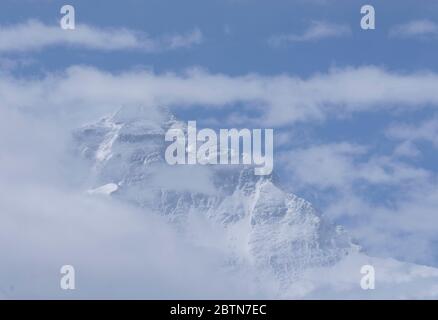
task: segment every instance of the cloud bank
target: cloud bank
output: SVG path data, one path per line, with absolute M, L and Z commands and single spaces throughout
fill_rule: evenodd
M 58 112 L 66 107 L 72 112 L 81 108 L 104 108 L 112 110 L 124 104 L 139 104 L 149 106 L 163 105 L 180 108 L 196 106 L 203 108 L 226 108 L 237 103 L 242 103 L 247 110 L 256 111 L 254 117 L 249 118 L 243 113 L 228 119 L 230 123 L 237 122 L 257 123 L 272 126 L 280 126 L 299 122 L 319 121 L 354 113 L 384 111 L 409 112 L 438 106 L 438 74 L 431 72 L 401 74 L 373 66 L 338 69 L 304 78 L 287 75 L 267 76 L 256 74 L 237 76 L 215 73 L 196 68 L 182 73 L 155 73 L 148 70 L 135 70 L 119 73 L 113 73 L 86 66 L 73 66 L 62 72 L 45 74 L 38 78 L 15 77 L 9 74 L 0 75 L 0 99 L 5 106 L 16 108 L 50 108 Z
M 3 297 L 59 297 L 59 271 L 54 266 L 71 263 L 77 266 L 83 281 L 79 297 L 154 297 L 169 297 L 168 292 L 174 293 L 174 297 L 200 297 L 230 297 L 227 290 L 233 282 L 237 286 L 236 297 L 264 297 L 272 292 L 269 284 L 260 292 L 252 287 L 253 279 L 243 278 L 241 274 L 224 275 L 220 259 L 225 254 L 219 245 L 210 253 L 178 237 L 165 223 L 149 214 L 114 202 L 107 203 L 80 193 L 80 178 L 86 175 L 79 164 L 66 158 L 69 129 L 78 125 L 69 121 L 76 115 L 84 116 L 78 123 L 98 117 L 124 104 L 163 105 L 185 108 L 192 106 L 220 109 L 242 101 L 250 108 L 261 108 L 262 114 L 257 121 L 279 126 L 304 121 L 324 120 L 343 114 L 384 110 L 401 112 L 436 106 L 438 99 L 436 91 L 437 75 L 433 73 L 399 74 L 376 67 L 365 67 L 338 69 L 304 78 L 289 75 L 267 76 L 256 74 L 232 76 L 195 69 L 182 73 L 156 73 L 145 70 L 133 70 L 121 73 L 112 73 L 84 66 L 74 66 L 62 72 L 46 74 L 31 78 L 6 74 L 0 76 L 0 96 L 2 103 L 0 122 L 1 148 L 7 151 L 0 154 L 0 191 L 7 196 L 1 204 L 2 220 L 0 249 L 6 262 L 0 267 L 0 287 Z M 290 180 L 297 185 L 323 191 L 328 189 L 336 192 L 325 212 L 332 217 L 357 216 L 360 223 L 352 227 L 354 234 L 369 247 L 383 256 L 415 257 L 421 259 L 430 255 L 432 261 L 436 229 L 435 216 L 437 200 L 435 176 L 428 171 L 401 161 L 398 155 L 373 155 L 368 146 L 344 142 L 335 143 L 310 145 L 286 153 L 282 162 L 290 174 Z M 400 141 L 432 140 L 435 129 L 434 122 L 405 130 L 396 129 L 406 124 L 396 124 L 387 133 L 390 138 Z M 377 205 L 367 199 L 366 188 L 393 188 L 397 195 L 389 205 Z M 205 283 L 207 278 L 217 279 L 208 292 L 192 283 Z M 304 281 L 302 296 L 313 293 L 307 288 L 319 285 Z M 329 294 L 327 289 L 315 287 L 316 293 L 322 296 Z M 217 243 L 217 239 L 209 239 L 204 231 L 198 238 Z M 342 291 L 342 280 L 339 286 L 329 283 L 331 289 Z M 112 290 L 108 286 L 109 279 L 121 290 Z M 348 289 L 357 286 L 356 280 L 348 284 Z M 164 175 L 159 177 L 160 182 L 168 180 Z M 32 282 L 34 274 L 40 280 Z M 36 267 L 28 270 L 28 264 Z
M 206 232 L 205 227 L 198 233 L 196 228 L 191 229 L 192 237 L 199 237 L 204 242 L 195 243 L 187 236 L 183 235 L 155 212 L 117 201 L 107 197 L 91 196 L 85 192 L 84 180 L 90 169 L 69 153 L 70 133 L 65 118 L 57 117 L 58 121 L 44 119 L 37 115 L 0 107 L 0 136 L 9 138 L 0 140 L 0 146 L 3 150 L 0 156 L 0 250 L 2 262 L 0 266 L 0 299 L 79 299 L 115 298 L 124 299 L 141 299 L 262 298 L 273 294 L 268 283 L 258 288 L 253 285 L 255 274 L 250 270 L 230 272 L 224 267 L 228 252 L 218 236 L 219 232 Z M 71 265 L 75 267 L 76 291 L 65 291 L 60 289 L 61 265 Z M 214 242 L 216 246 L 205 246 Z

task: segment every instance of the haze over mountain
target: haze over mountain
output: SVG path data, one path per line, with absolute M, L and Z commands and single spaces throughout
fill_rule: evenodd
M 360 247 L 352 242 L 347 232 L 340 226 L 333 225 L 307 201 L 284 191 L 276 185 L 275 176 L 255 176 L 251 167 L 238 165 L 229 166 L 213 165 L 169 166 L 164 159 L 165 142 L 164 135 L 169 128 L 185 128 L 184 124 L 177 120 L 166 108 L 123 107 L 117 112 L 78 129 L 74 134 L 78 150 L 89 163 L 91 172 L 88 193 L 95 195 L 108 195 L 165 217 L 183 237 L 187 236 L 194 245 L 205 248 L 220 247 L 224 253 L 223 267 L 232 272 L 252 270 L 256 276 L 250 280 L 255 284 L 266 281 L 274 284 L 274 297 L 331 297 L 348 293 L 348 297 L 431 297 L 438 294 L 438 270 L 388 259 L 372 258 L 361 252 Z M 365 291 L 360 288 L 360 268 L 367 263 L 376 268 L 378 290 Z M 217 238 L 212 242 L 211 231 Z

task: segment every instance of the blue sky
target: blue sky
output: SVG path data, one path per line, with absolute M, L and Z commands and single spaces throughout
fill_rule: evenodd
M 227 0 L 219 1 L 152 1 L 68 1 L 76 8 L 76 24 L 93 26 L 93 39 L 111 30 L 129 29 L 132 34 L 148 35 L 157 49 L 127 48 L 125 43 L 106 50 L 80 40 L 74 45 L 67 45 L 54 36 L 51 47 L 37 40 L 34 48 L 20 50 L 20 36 L 15 47 L 0 37 L 0 59 L 2 83 L 12 86 L 0 93 L 4 100 L 21 109 L 39 103 L 58 106 L 55 113 L 71 113 L 67 107 L 75 102 L 82 106 L 95 103 L 99 108 L 87 115 L 89 121 L 106 107 L 113 111 L 126 96 L 117 96 L 117 89 L 138 84 L 138 90 L 128 96 L 136 103 L 140 101 L 167 103 L 182 120 L 194 120 L 212 126 L 274 127 L 278 135 L 275 163 L 276 171 L 285 187 L 311 201 L 335 222 L 344 224 L 369 253 L 438 266 L 436 248 L 438 225 L 437 141 L 438 69 L 438 1 L 286 1 Z M 36 20 L 49 35 L 51 28 L 58 28 L 59 10 L 65 1 L 18 1 L 3 0 L 0 11 L 1 27 L 11 34 L 24 25 L 19 34 L 32 33 L 33 25 L 25 25 L 31 19 Z M 376 11 L 376 30 L 363 31 L 360 27 L 360 6 L 372 4 Z M 75 101 L 78 93 L 87 94 L 83 81 L 114 95 L 106 100 L 94 93 Z M 316 26 L 333 29 L 331 36 L 305 37 Z M 177 36 L 187 40 L 181 47 L 171 48 L 164 39 Z M 274 45 L 270 39 L 284 35 L 302 39 Z M 143 94 L 141 81 L 146 77 L 158 87 Z
M 184 69 L 189 66 L 200 65 L 214 72 L 222 72 L 233 75 L 252 72 L 266 74 L 291 73 L 304 76 L 323 71 L 333 66 L 374 64 L 401 71 L 409 71 L 421 69 L 435 70 L 437 66 L 434 52 L 436 41 L 412 39 L 388 39 L 388 31 L 392 26 L 416 19 L 435 19 L 438 15 L 438 4 L 430 1 L 367 1 L 376 8 L 376 30 L 367 32 L 360 29 L 360 7 L 366 2 L 360 1 L 299 1 L 281 0 L 267 5 L 265 1 L 250 0 L 202 1 L 127 1 L 70 1 L 76 8 L 78 24 L 84 23 L 102 27 L 126 27 L 155 35 L 180 32 L 198 27 L 206 39 L 194 50 L 173 51 L 162 54 L 145 54 L 141 52 L 113 52 L 106 54 L 91 51 L 56 49 L 37 53 L 38 60 L 48 69 L 55 69 L 75 63 L 86 63 L 112 70 L 118 70 L 140 64 L 152 66 L 156 71 Z M 31 18 L 56 26 L 60 8 L 66 2 L 60 1 L 23 1 L 19 4 L 15 1 L 2 1 L 0 16 L 3 25 L 22 22 Z M 267 41 L 271 35 L 289 33 L 302 34 L 312 20 L 350 25 L 352 36 L 291 44 L 278 48 L 267 47 Z

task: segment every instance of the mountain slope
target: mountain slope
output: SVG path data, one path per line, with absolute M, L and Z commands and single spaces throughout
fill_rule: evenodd
M 320 279 L 315 282 L 316 276 L 308 277 L 315 270 L 331 270 L 348 261 L 362 261 L 366 256 L 360 253 L 358 247 L 351 242 L 346 232 L 326 220 L 306 201 L 277 187 L 272 176 L 254 176 L 252 168 L 241 166 L 168 166 L 163 157 L 166 146 L 164 134 L 171 127 L 185 128 L 184 124 L 178 121 L 165 109 L 128 108 L 124 107 L 114 114 L 103 118 L 98 122 L 86 125 L 75 132 L 78 149 L 90 163 L 92 174 L 89 182 L 92 194 L 105 194 L 154 211 L 164 216 L 182 232 L 190 236 L 193 241 L 200 246 L 216 245 L 206 242 L 208 230 L 218 230 L 218 242 L 226 248 L 228 259 L 223 265 L 232 268 L 256 270 L 258 281 L 274 278 L 282 295 L 295 296 L 306 295 L 325 282 Z M 359 267 L 354 272 L 353 288 L 359 288 Z M 308 289 L 297 290 L 298 283 Z M 436 277 L 433 271 L 427 274 Z

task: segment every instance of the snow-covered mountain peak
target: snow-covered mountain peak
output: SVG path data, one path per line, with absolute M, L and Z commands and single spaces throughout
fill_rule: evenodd
M 224 266 L 255 275 L 255 284 L 274 280 L 278 297 L 301 297 L 310 294 L 325 297 L 329 283 L 355 297 L 393 297 L 395 292 L 403 297 L 414 296 L 436 297 L 435 284 L 438 278 L 438 270 L 422 266 L 410 265 L 390 259 L 373 258 L 361 253 L 359 247 L 351 242 L 349 237 L 342 227 L 334 225 L 328 221 L 307 201 L 283 190 L 275 181 L 275 172 L 268 176 L 255 176 L 252 167 L 240 165 L 211 165 L 169 166 L 164 159 L 166 144 L 164 136 L 168 128 L 177 127 L 186 130 L 186 124 L 177 120 L 166 108 L 124 107 L 117 112 L 78 129 L 74 134 L 79 151 L 90 164 L 90 195 L 105 195 L 146 209 L 145 214 L 157 213 L 166 219 L 196 245 L 208 250 L 208 245 L 221 246 L 226 256 Z M 361 267 L 365 264 L 370 264 L 387 277 L 381 278 L 382 290 L 375 296 L 368 295 L 359 285 Z M 415 283 L 421 283 L 421 291 L 410 291 L 419 286 Z M 406 282 L 393 282 L 401 276 Z
M 223 229 L 224 236 L 228 239 L 230 255 L 246 264 L 259 268 L 261 272 L 274 274 L 285 286 L 308 268 L 318 266 L 331 265 L 356 248 L 350 241 L 347 235 L 321 217 L 308 202 L 279 188 L 273 181 L 272 176 L 255 176 L 252 168 L 245 166 L 169 166 L 163 159 L 165 147 L 164 135 L 167 129 L 173 126 L 185 126 L 179 122 L 164 108 L 125 107 L 114 114 L 79 129 L 75 134 L 80 150 L 91 162 L 94 175 L 92 190 L 107 190 L 111 185 L 111 196 L 143 207 L 152 208 L 178 225 L 188 233 L 192 232 L 189 221 L 194 217 L 202 216 L 215 226 Z M 207 191 L 210 187 L 214 190 Z

